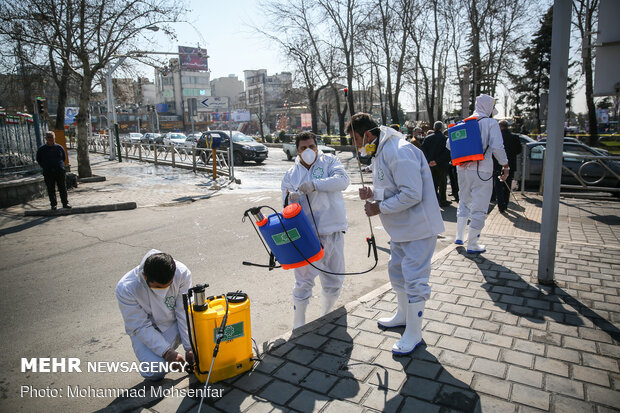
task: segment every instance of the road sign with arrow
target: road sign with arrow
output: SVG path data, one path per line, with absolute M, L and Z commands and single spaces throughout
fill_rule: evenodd
M 201 101 L 201 104 L 207 108 L 211 109 L 212 108 L 220 108 L 227 107 L 228 105 L 228 101 L 227 97 L 208 97 Z

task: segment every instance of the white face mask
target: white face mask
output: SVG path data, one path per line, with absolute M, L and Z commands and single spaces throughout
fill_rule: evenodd
M 303 151 L 300 155 L 302 160 L 308 165 L 312 165 L 315 161 L 317 156 L 317 153 L 313 150 L 309 148 Z
M 167 288 L 151 288 L 151 290 L 154 294 L 163 299 L 165 299 L 169 289 L 169 287 L 165 287 Z

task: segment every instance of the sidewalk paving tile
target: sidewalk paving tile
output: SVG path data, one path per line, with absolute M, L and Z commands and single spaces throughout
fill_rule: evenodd
M 404 398 L 404 397 L 397 392 L 384 389 L 377 388 L 372 390 L 368 397 L 364 400 L 363 405 L 369 408 L 386 413 L 391 413 L 398 412 Z
M 377 318 L 389 315 L 398 305 L 393 291 L 384 289 L 375 296 L 346 305 L 345 314 L 324 322 L 309 330 L 275 341 L 279 344 L 268 352 L 251 374 L 230 383 L 232 387 L 214 407 L 229 411 L 230 407 L 252 411 L 284 410 L 334 412 L 480 411 L 521 413 L 533 411 L 608 413 L 620 406 L 619 342 L 620 298 L 620 231 L 600 223 L 593 224 L 593 216 L 620 213 L 620 204 L 576 200 L 575 205 L 563 203 L 560 209 L 560 219 L 569 224 L 559 226 L 556 253 L 556 287 L 539 286 L 536 279 L 541 211 L 540 197 L 529 195 L 521 199 L 531 222 L 516 217 L 514 222 L 493 210 L 489 215 L 483 236 L 488 249 L 487 253 L 475 256 L 465 254 L 462 247 L 449 247 L 435 259 L 430 281 L 432 292 L 423 326 L 424 344 L 407 357 L 393 357 L 391 347 L 403 333 L 403 328 L 383 330 L 377 326 Z
M 511 385 L 509 381 L 505 381 L 499 380 L 495 377 L 488 376 L 483 374 L 475 373 L 472 383 L 472 387 L 474 390 L 504 399 L 508 398 L 510 394 Z

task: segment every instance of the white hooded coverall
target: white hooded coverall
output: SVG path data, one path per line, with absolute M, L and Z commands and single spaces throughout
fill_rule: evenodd
M 431 270 L 431 260 L 438 235 L 445 230 L 433 183 L 430 167 L 422 151 L 402 138 L 402 133 L 382 125 L 376 155 L 372 158 L 373 172 L 373 199 L 379 202 L 380 218 L 383 226 L 390 236 L 390 259 L 388 265 L 390 281 L 395 292 L 406 292 L 411 303 L 429 300 L 431 290 L 428 282 Z
M 191 285 L 191 274 L 188 268 L 182 263 L 175 260 L 176 268 L 172 283 L 167 290 L 154 290 L 149 287 L 143 274 L 144 263 L 148 257 L 161 251 L 152 249 L 143 258 L 139 266 L 125 274 L 118 283 L 116 289 L 116 295 L 127 333 L 130 337 L 136 356 L 140 362 L 165 362 L 162 356 L 170 348 L 175 349 L 181 342 L 186 351 L 191 350 L 182 298 L 182 294 L 187 292 Z M 165 372 L 141 372 L 143 377 L 154 380 L 164 378 Z M 158 291 L 161 295 L 157 294 L 153 291 Z
M 335 155 L 325 154 L 319 150 L 315 161 L 308 170 L 302 165 L 298 155 L 294 165 L 286 173 L 281 184 L 283 200 L 286 200 L 287 192 L 296 192 L 300 185 L 309 181 L 313 182 L 315 190 L 308 195 L 318 230 L 319 238 L 324 249 L 324 255 L 322 259 L 312 263 L 317 267 L 335 273 L 341 273 L 345 272 L 344 253 L 344 232 L 348 227 L 345 208 L 342 193 L 349 185 L 350 179 L 339 159 Z M 311 297 L 315 278 L 319 274 L 324 295 L 338 298 L 344 279 L 344 275 L 335 275 L 324 273 L 309 265 L 294 269 L 296 282 L 293 291 L 293 299 L 304 301 Z M 314 223 L 305 194 L 300 194 L 299 202 L 314 230 Z
M 459 203 L 457 211 L 457 217 L 470 218 L 470 228 L 480 230 L 484 227 L 493 188 L 493 182 L 491 178 L 493 173 L 493 155 L 501 165 L 508 165 L 508 160 L 503 145 L 503 140 L 497 120 L 490 118 L 494 111 L 494 99 L 487 95 L 480 95 L 476 99 L 474 116 L 478 116 L 478 123 L 480 128 L 483 152 L 484 150 L 484 160 L 457 166 L 459 190 Z M 450 139 L 446 140 L 446 146 L 450 150 Z

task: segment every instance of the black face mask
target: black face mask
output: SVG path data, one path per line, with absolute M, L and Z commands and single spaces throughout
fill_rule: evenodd
M 371 161 L 374 155 L 370 155 L 362 156 L 358 154 L 358 158 L 361 164 L 366 165 L 370 165 L 371 163 Z

